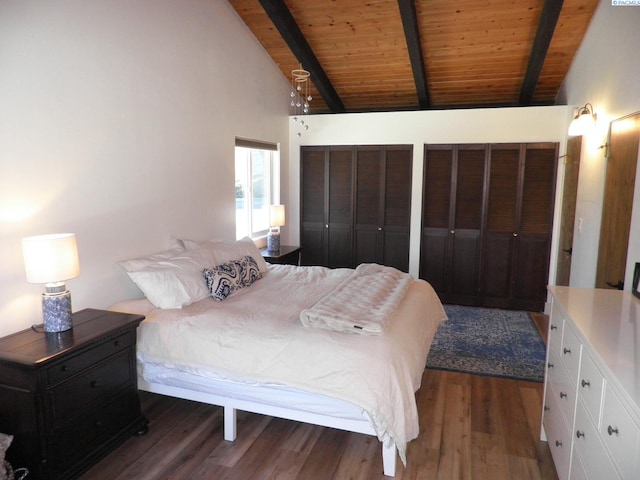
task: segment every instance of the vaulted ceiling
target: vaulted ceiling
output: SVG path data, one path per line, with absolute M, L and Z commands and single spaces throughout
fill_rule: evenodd
M 311 113 L 329 113 L 510 106 L 552 105 L 597 6 L 597 0 L 228 0 L 235 10 L 287 78 L 291 78 L 291 71 L 301 66 L 311 73 Z

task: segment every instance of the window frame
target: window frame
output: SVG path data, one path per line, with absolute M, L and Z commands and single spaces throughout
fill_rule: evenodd
M 268 206 L 279 203 L 280 191 L 280 159 L 279 144 L 241 138 L 236 138 L 234 152 L 235 191 L 236 238 L 239 239 L 248 236 L 254 240 L 266 237 L 269 229 L 268 220 L 266 228 L 256 228 L 255 208 L 246 208 L 247 205 L 254 205 L 254 187 L 256 181 L 252 151 L 260 151 L 262 156 L 267 151 L 268 158 L 265 164 L 267 180 L 265 186 L 268 190 L 263 207 L 266 207 L 266 215 L 270 214 Z M 245 154 L 243 180 L 240 187 L 250 187 L 243 189 L 244 206 L 241 211 L 245 213 L 240 214 L 238 207 L 238 173 L 239 149 L 243 149 L 241 153 Z M 245 224 L 240 229 L 239 222 Z

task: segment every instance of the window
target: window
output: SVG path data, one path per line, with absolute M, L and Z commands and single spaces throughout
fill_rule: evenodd
M 279 153 L 277 149 L 277 145 L 241 139 L 236 139 L 235 156 L 235 197 L 236 219 L 236 238 L 238 239 L 248 236 L 254 238 L 267 235 L 269 227 L 269 206 L 279 201 Z

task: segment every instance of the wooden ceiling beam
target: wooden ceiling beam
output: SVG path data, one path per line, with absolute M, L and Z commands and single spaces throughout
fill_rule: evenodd
M 544 62 L 553 36 L 563 3 L 563 0 L 545 0 L 539 24 L 533 44 L 526 72 L 521 89 L 519 103 L 522 106 L 528 106 L 531 104 Z
M 343 103 L 314 53 L 285 3 L 283 0 L 259 0 L 261 5 L 294 55 L 304 68 L 310 72 L 312 81 L 328 107 L 332 113 L 342 113 L 346 111 Z
M 431 107 L 424 61 L 424 57 L 421 44 L 419 28 L 414 0 L 398 0 L 404 31 L 415 83 L 420 109 L 426 109 Z

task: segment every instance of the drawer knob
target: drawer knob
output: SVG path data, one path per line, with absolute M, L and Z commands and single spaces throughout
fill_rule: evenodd
M 619 433 L 618 429 L 616 426 L 615 428 L 610 425 L 609 425 L 607 429 L 607 433 L 611 436 L 614 434 L 618 435 Z
M 94 380 L 90 382 L 90 387 L 92 388 L 96 388 L 101 386 L 101 384 L 98 380 Z
M 563 398 L 567 398 L 567 394 L 564 392 L 560 392 L 560 396 L 561 400 Z
M 557 440 L 555 442 L 556 447 L 562 447 L 562 442 Z
M 554 368 L 554 365 L 552 363 L 548 363 L 548 368 Z
M 556 330 L 557 328 L 557 326 L 553 324 L 551 324 L 550 327 L 551 330 Z
M 571 349 L 566 347 L 563 349 L 563 353 L 566 354 L 571 354 Z
M 68 372 L 70 369 L 71 368 L 66 365 L 62 365 L 61 367 L 61 371 L 66 372 Z
M 546 404 L 544 407 L 544 410 L 545 412 L 550 410 L 550 406 L 549 408 Z
M 121 344 L 120 340 L 115 340 L 114 342 L 114 346 L 119 347 Z
M 578 430 L 577 429 L 576 434 L 577 438 L 580 438 L 585 436 L 586 435 L 582 432 Z
M 581 385 L 583 388 L 590 387 L 590 382 L 586 380 L 583 379 L 581 382 Z

